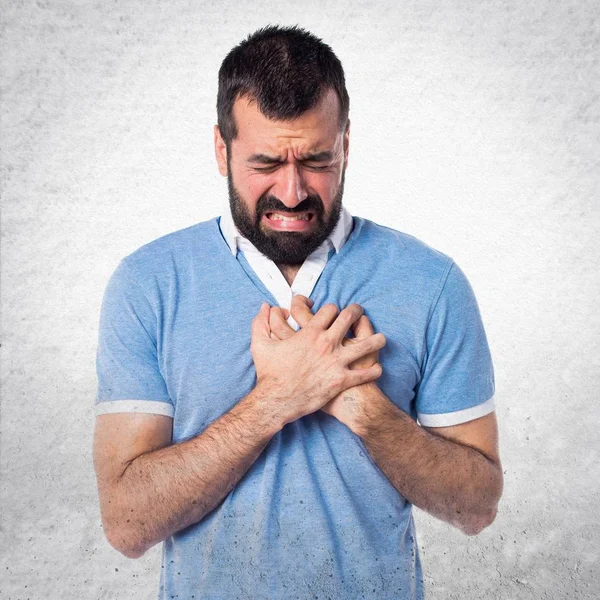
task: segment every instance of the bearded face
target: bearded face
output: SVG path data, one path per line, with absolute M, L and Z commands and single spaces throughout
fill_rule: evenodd
M 258 199 L 255 212 L 251 212 L 248 205 L 242 198 L 235 186 L 230 170 L 228 176 L 229 202 L 234 223 L 241 234 L 247 239 L 264 255 L 277 264 L 292 265 L 298 266 L 328 238 L 337 224 L 341 213 L 345 171 L 344 169 L 340 184 L 327 213 L 324 204 L 319 195 L 315 194 L 310 195 L 291 210 L 273 195 L 262 196 Z M 286 221 L 280 223 L 271 223 L 278 219 L 273 213 L 290 216 L 299 215 L 309 215 L 303 230 L 293 230 Z
M 331 234 L 340 217 L 349 142 L 349 122 L 342 131 L 339 121 L 339 101 L 335 91 L 328 90 L 315 107 L 290 120 L 279 120 L 266 117 L 251 98 L 241 97 L 234 102 L 233 111 L 237 134 L 227 145 L 222 138 L 219 129 L 215 127 L 215 147 L 220 174 L 227 176 L 230 206 L 234 223 L 241 234 L 251 242 L 264 255 L 279 265 L 299 266 Z

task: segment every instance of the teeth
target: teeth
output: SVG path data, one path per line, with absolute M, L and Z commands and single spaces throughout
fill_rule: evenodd
M 271 220 L 281 220 L 290 221 L 303 220 L 308 221 L 309 219 L 309 215 L 290 217 L 285 217 L 281 215 L 277 214 L 271 214 L 270 216 Z

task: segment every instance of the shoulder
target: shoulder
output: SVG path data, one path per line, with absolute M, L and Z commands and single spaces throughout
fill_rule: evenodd
M 380 224 L 370 220 L 359 217 L 362 227 L 361 235 L 364 239 L 365 247 L 377 252 L 385 252 L 390 259 L 388 263 L 396 270 L 400 270 L 403 276 L 415 277 L 419 279 L 424 279 L 437 283 L 442 284 L 454 263 L 451 257 L 414 236 L 409 234 Z
M 209 220 L 169 233 L 143 245 L 125 257 L 122 261 L 136 278 L 146 279 L 172 272 L 176 272 L 186 268 L 215 254 L 215 243 L 217 239 L 218 228 L 217 217 Z

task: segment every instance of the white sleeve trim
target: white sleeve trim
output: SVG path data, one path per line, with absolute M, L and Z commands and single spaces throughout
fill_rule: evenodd
M 108 401 L 96 403 L 96 415 L 118 413 L 145 413 L 162 415 L 174 418 L 174 409 L 173 405 L 167 402 L 140 400 L 120 400 L 118 401 Z
M 419 423 L 427 427 L 442 427 L 455 425 L 467 422 L 484 416 L 494 411 L 495 409 L 494 395 L 486 401 L 473 407 L 448 413 L 432 414 L 417 413 Z

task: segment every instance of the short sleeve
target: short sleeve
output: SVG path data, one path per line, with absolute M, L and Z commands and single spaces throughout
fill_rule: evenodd
M 127 265 L 123 259 L 112 275 L 105 290 L 101 308 L 96 364 L 98 383 L 96 402 L 96 414 L 119 412 L 138 412 L 159 414 L 174 417 L 174 408 L 169 396 L 165 381 L 160 371 L 157 356 L 157 317 L 142 289 L 132 276 Z
M 494 399 L 495 385 L 492 359 L 475 295 L 465 275 L 456 264 L 452 263 L 432 313 L 426 330 L 425 349 L 421 372 L 421 379 L 416 389 L 415 399 L 418 419 L 422 425 L 436 427 L 455 425 L 481 417 L 495 410 Z

